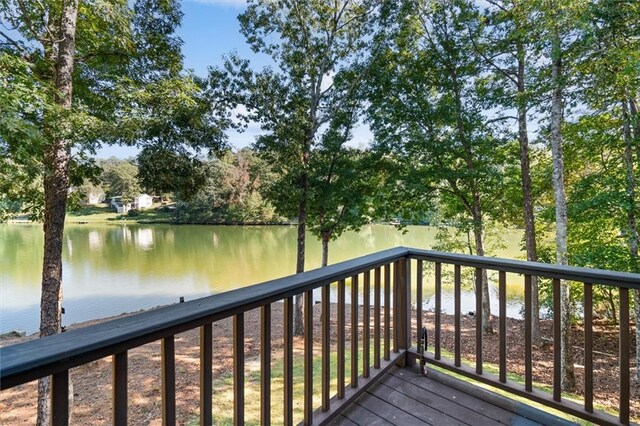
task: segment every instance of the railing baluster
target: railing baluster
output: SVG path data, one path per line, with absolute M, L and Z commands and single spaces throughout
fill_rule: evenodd
M 127 425 L 128 405 L 128 378 L 128 365 L 127 350 L 113 355 L 112 358 L 112 369 L 113 385 L 112 389 L 113 411 L 113 425 Z
M 69 425 L 69 371 L 67 370 L 51 375 L 51 396 L 51 425 Z
M 261 421 L 261 425 L 268 426 L 271 420 L 271 305 L 268 304 L 261 307 Z
M 303 424 L 308 425 L 312 424 L 313 408 L 313 291 L 311 290 L 304 293 L 304 382 L 304 397 Z
M 175 425 L 176 415 L 175 386 L 175 347 L 174 336 L 170 336 L 162 339 L 161 344 L 162 381 L 162 417 L 164 426 L 168 426 Z
M 619 290 L 619 325 L 620 329 L 619 342 L 619 371 L 620 395 L 619 418 L 621 424 L 629 424 L 630 409 L 629 405 L 630 395 L 630 366 L 629 357 L 630 347 L 629 343 L 630 339 L 629 296 L 629 289 L 622 286 Z
M 393 339 L 392 350 L 395 354 L 399 352 L 398 339 L 398 334 L 400 331 L 399 325 L 400 307 L 399 305 L 400 301 L 398 296 L 399 286 L 399 261 L 395 261 L 393 264 L 393 315 L 392 323 L 393 325 Z
M 328 284 L 322 287 L 322 340 L 322 411 L 327 412 L 330 407 L 330 326 L 330 289 Z
M 434 338 L 435 350 L 435 359 L 437 360 L 441 359 L 441 314 L 442 308 L 441 304 L 442 294 L 442 265 L 440 262 L 436 262 L 435 265 L 435 334 Z
M 212 336 L 212 324 L 207 324 L 200 327 L 200 426 L 207 426 L 212 424 Z
M 593 411 L 593 338 L 592 334 L 593 324 L 593 314 L 592 283 L 584 283 L 584 368 L 585 374 L 584 378 L 585 396 L 585 411 L 592 413 Z
M 283 386 L 284 394 L 283 408 L 284 410 L 284 425 L 289 426 L 293 424 L 293 312 L 294 308 L 293 303 L 293 297 L 287 297 L 284 302 L 284 334 L 283 338 L 284 350 L 283 370 L 284 388 Z
M 363 378 L 369 378 L 370 374 L 370 271 L 364 272 L 363 299 Z
M 384 284 L 384 360 L 390 360 L 390 315 L 391 293 L 390 283 L 391 281 L 391 274 L 390 269 L 392 265 L 388 264 L 384 266 L 385 281 Z
M 423 311 L 422 307 L 423 297 L 423 260 L 417 260 L 416 275 L 417 273 L 416 286 L 416 337 L 417 341 L 416 346 L 420 348 L 421 334 L 423 323 L 423 317 L 422 319 Z M 426 348 L 423 347 L 423 352 Z M 424 354 L 420 354 L 421 356 Z
M 525 354 L 524 353 L 525 361 L 525 387 L 526 391 L 531 392 L 532 390 L 532 338 L 531 334 L 532 312 L 531 299 L 532 301 L 532 279 L 530 275 L 525 275 L 525 289 L 524 299 L 525 307 L 524 324 L 525 328 L 524 332 Z M 560 314 L 554 312 L 554 322 L 556 319 L 556 315 L 559 322 L 560 318 Z
M 476 305 L 476 374 L 482 375 L 483 371 L 483 349 L 482 345 L 483 339 L 482 332 L 483 334 L 483 326 L 482 319 L 483 321 L 482 302 L 483 271 L 480 267 L 475 269 Z
M 337 395 L 338 399 L 343 399 L 345 392 L 345 346 L 346 338 L 345 334 L 346 330 L 345 319 L 345 280 L 343 279 L 338 282 L 337 333 Z
M 358 275 L 353 275 L 351 283 L 351 388 L 358 388 L 358 284 Z
M 499 323 L 499 381 L 505 384 L 507 380 L 506 357 L 507 352 L 506 349 L 506 271 L 499 271 L 499 314 L 500 318 Z
M 460 319 L 461 311 L 461 266 L 456 264 L 454 267 L 454 364 L 457 368 L 461 366 L 461 318 Z
M 380 304 L 381 276 L 381 272 L 380 267 L 376 267 L 374 275 L 374 368 L 380 368 L 380 340 L 381 336 L 380 323 L 381 308 Z
M 554 345 L 553 349 L 554 351 L 553 386 L 553 399 L 558 402 L 561 401 L 561 366 L 562 362 L 561 351 L 561 290 L 561 284 L 559 279 L 553 279 L 553 304 L 554 310 L 553 333 Z
M 233 345 L 233 356 L 234 360 L 233 369 L 234 407 L 234 425 L 244 425 L 244 395 L 245 397 L 244 387 L 244 314 L 237 314 L 234 316 L 233 327 L 234 342 Z

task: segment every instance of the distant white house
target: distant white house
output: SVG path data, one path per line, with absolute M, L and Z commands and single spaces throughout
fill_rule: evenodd
M 151 207 L 153 203 L 153 197 L 147 194 L 142 194 L 134 198 L 133 204 L 133 208 L 138 209 L 143 209 Z
M 127 203 L 123 203 L 122 196 L 111 197 L 110 201 L 110 205 L 116 209 L 117 213 L 124 214 L 128 213 L 129 210 L 134 209 L 143 209 L 151 207 L 153 203 L 153 199 L 150 195 L 146 194 L 142 194 L 135 197 L 133 202 Z

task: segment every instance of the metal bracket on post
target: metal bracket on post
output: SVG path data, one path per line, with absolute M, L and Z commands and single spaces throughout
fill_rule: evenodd
M 419 341 L 418 346 L 418 357 L 420 360 L 420 370 L 419 375 L 423 376 L 427 376 L 426 359 L 424 352 L 426 352 L 428 339 L 427 338 L 427 331 L 426 327 L 422 327 L 418 341 Z

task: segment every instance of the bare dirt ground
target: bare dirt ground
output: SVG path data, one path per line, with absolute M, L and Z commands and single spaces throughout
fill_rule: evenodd
M 137 425 L 161 425 L 161 411 L 160 342 L 154 342 L 129 351 L 129 423 Z M 105 425 L 111 423 L 111 358 L 104 358 L 71 370 L 74 395 L 71 423 L 82 425 Z M 199 384 L 199 331 L 195 329 L 176 336 L 176 399 L 178 424 L 193 423 L 198 416 Z M 595 323 L 594 328 L 594 383 L 595 402 L 616 410 L 618 403 L 618 339 L 616 329 L 603 323 Z M 35 424 L 37 383 L 33 382 L 0 392 L 0 425 Z M 214 357 L 212 366 L 214 378 L 228 375 L 232 369 L 232 320 L 228 319 L 213 324 Z M 508 372 L 524 376 L 523 320 L 507 319 Z M 260 312 L 256 310 L 245 313 L 245 356 L 248 364 L 253 363 L 260 354 Z M 553 348 L 551 344 L 545 344 L 533 350 L 533 381 L 551 385 L 553 376 Z M 283 304 L 272 304 L 272 359 L 282 356 Z M 472 362 L 475 358 L 475 318 L 462 317 L 462 358 Z M 576 368 L 577 394 L 583 394 L 583 376 L 582 327 L 574 327 L 574 357 Z M 498 334 L 484 336 L 483 349 L 485 363 L 498 364 Z M 442 315 L 442 344 L 447 351 L 454 351 L 453 316 Z M 640 387 L 633 379 L 636 368 L 632 352 L 632 364 L 631 415 L 637 419 L 640 415 Z M 429 351 L 433 350 L 433 335 L 434 313 L 424 313 L 424 322 L 429 330 Z M 320 325 L 320 305 L 314 307 L 315 347 L 319 349 Z M 541 321 L 542 337 L 552 339 L 552 321 Z M 336 308 L 331 306 L 332 341 L 335 342 Z M 18 343 L 35 337 L 30 336 L 3 341 L 2 346 Z M 297 354 L 302 348 L 302 339 L 295 339 L 294 349 Z M 630 348 L 636 347 L 634 332 Z M 495 317 L 493 329 L 497 330 L 498 322 Z M 77 327 L 89 325 L 93 322 L 72 326 Z M 346 316 L 348 323 L 349 313 L 348 306 Z M 351 333 L 347 328 L 347 340 Z

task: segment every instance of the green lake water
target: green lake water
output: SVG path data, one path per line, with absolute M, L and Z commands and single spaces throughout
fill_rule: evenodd
M 296 228 L 285 226 L 199 226 L 99 224 L 68 225 L 65 230 L 63 256 L 63 305 L 66 312 L 62 320 L 65 325 L 176 302 L 182 296 L 187 300 L 226 291 L 295 273 Z M 41 224 L 1 224 L 0 229 L 0 333 L 12 330 L 35 332 L 38 327 L 43 236 Z M 365 226 L 359 233 L 350 232 L 330 244 L 329 262 L 334 263 L 399 245 L 429 249 L 434 242 L 436 228 L 411 226 L 403 233 L 388 225 Z M 514 258 L 521 257 L 520 245 L 521 231 L 503 232 L 506 248 L 496 252 L 496 256 Z M 309 234 L 307 244 L 307 270 L 320 267 L 321 244 Z M 522 293 L 520 279 L 509 284 L 509 316 L 518 316 Z M 424 307 L 432 306 L 432 280 L 426 277 Z M 469 294 L 463 301 L 463 311 L 474 309 L 473 295 Z M 443 306 L 447 311 L 448 299 L 446 294 Z

